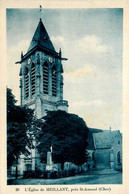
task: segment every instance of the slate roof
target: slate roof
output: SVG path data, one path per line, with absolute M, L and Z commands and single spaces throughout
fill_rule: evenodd
M 118 131 L 113 131 L 107 130 L 109 131 L 104 131 L 100 133 L 93 133 L 93 137 L 95 149 L 99 149 L 110 148 L 112 147 L 115 139 L 119 134 L 120 136 L 120 132 Z
M 29 47 L 27 53 L 29 52 L 37 46 L 40 46 L 47 50 L 54 52 L 56 52 L 54 47 L 46 30 L 41 19 L 40 19 L 39 23 L 33 37 Z
M 104 131 L 102 129 L 90 128 L 89 127 L 88 140 L 88 145 L 87 149 L 95 149 L 93 137 L 93 133 L 99 133 Z

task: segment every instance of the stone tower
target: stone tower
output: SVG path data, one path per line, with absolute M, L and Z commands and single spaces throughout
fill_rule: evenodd
M 55 51 L 54 47 L 46 30 L 40 17 L 40 20 L 29 47 L 27 52 L 24 56 L 22 51 L 21 56 L 21 61 L 15 62 L 21 64 L 20 73 L 19 72 L 20 78 L 20 94 L 21 106 L 27 105 L 29 108 L 34 109 L 35 114 L 37 118 L 41 118 L 46 115 L 46 110 L 56 110 L 54 111 L 61 110 L 68 111 L 68 102 L 63 99 L 63 73 L 62 60 L 67 60 L 66 58 L 62 58 L 61 49 L 60 49 L 59 53 Z M 27 159 L 23 154 L 19 160 L 19 170 L 20 174 L 23 174 L 23 171 L 30 170 L 42 169 L 42 167 L 37 149 L 31 149 L 31 155 Z
M 54 47 L 46 30 L 40 17 L 40 20 L 29 47 L 27 52 L 24 56 L 22 52 L 21 55 L 21 60 L 19 63 L 21 64 L 20 73 L 19 75 L 21 76 L 20 81 L 20 92 L 21 106 L 27 105 L 30 108 L 34 109 L 36 117 L 40 118 L 44 116 L 46 112 L 46 110 L 63 110 L 68 111 L 68 102 L 63 100 L 63 78 L 62 74 L 63 74 L 62 60 L 67 60 L 66 58 L 62 58 L 61 50 L 60 49 L 59 53 L 55 51 Z

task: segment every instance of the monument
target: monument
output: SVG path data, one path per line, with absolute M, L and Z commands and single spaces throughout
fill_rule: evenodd
M 51 171 L 53 170 L 53 166 L 52 157 L 52 145 L 50 148 L 50 151 L 47 152 L 47 159 L 46 170 Z

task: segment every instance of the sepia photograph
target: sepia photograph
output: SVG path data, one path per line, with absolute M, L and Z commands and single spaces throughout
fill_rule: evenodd
M 7 57 L 7 88 L 6 92 L 7 98 L 7 185 L 77 185 L 122 184 L 122 168 L 123 164 L 122 153 L 122 103 L 123 39 L 123 8 L 88 8 L 54 9 L 44 8 L 43 4 L 39 4 L 39 8 L 6 8 L 6 35 Z

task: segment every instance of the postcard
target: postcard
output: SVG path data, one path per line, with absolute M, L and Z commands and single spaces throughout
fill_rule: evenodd
M 96 1 L 88 1 L 84 0 L 78 1 L 34 1 L 30 0 L 26 1 L 0 1 L 0 2 L 1 11 L 0 16 L 0 36 L 1 40 L 0 51 L 1 60 L 0 67 L 1 78 L 0 85 L 0 103 L 1 101 L 0 122 L 1 126 L 0 151 L 1 156 L 0 165 L 1 193 L 53 193 L 128 193 L 128 139 L 129 91 L 129 82 L 128 78 L 129 70 L 129 1 L 110 1 L 106 0 Z

